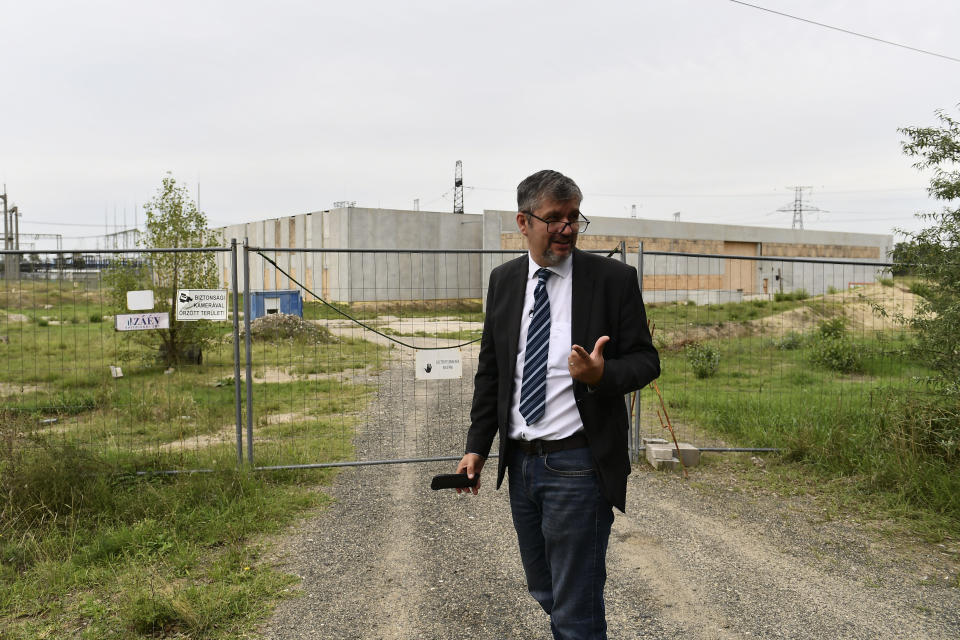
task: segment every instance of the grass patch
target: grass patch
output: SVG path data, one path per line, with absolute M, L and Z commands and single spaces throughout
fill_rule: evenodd
M 691 301 L 676 303 L 655 303 L 646 305 L 648 316 L 658 326 L 664 328 L 677 325 L 696 326 L 709 326 L 732 322 L 742 322 L 779 314 L 805 305 L 802 298 L 788 297 L 781 300 L 755 300 L 717 304 L 697 305 Z
M 378 329 L 387 335 L 402 337 L 419 337 L 470 341 L 479 339 L 482 335 L 482 329 L 464 329 L 455 331 L 441 332 L 428 332 L 420 330 L 413 332 L 403 332 L 387 327 L 383 327 Z
M 12 637 L 52 637 L 43 634 L 88 638 L 137 638 L 179 634 L 187 637 L 234 638 L 267 613 L 292 579 L 261 565 L 262 548 L 256 541 L 259 535 L 279 531 L 305 510 L 325 503 L 325 497 L 309 488 L 319 478 L 330 478 L 330 472 L 315 472 L 309 475 L 255 475 L 228 467 L 206 473 L 171 477 L 137 477 L 111 472 L 111 461 L 71 446 L 37 445 L 4 458 L 0 487 L 6 499 L 0 533 L 0 613 Z
M 752 338 L 730 339 L 717 343 L 723 375 L 701 380 L 682 352 L 662 352 L 663 374 L 658 383 L 675 420 L 703 428 L 741 446 L 782 448 L 785 461 L 804 465 L 818 478 L 843 478 L 889 507 L 916 515 L 923 513 L 939 532 L 950 526 L 960 529 L 960 411 L 956 397 L 942 397 L 917 387 L 914 380 L 928 376 L 930 371 L 908 356 L 908 340 L 900 333 L 842 337 L 863 362 L 858 375 L 808 366 L 816 344 L 831 339 L 818 334 L 801 348 L 785 350 Z
M 390 301 L 349 303 L 343 302 L 330 302 L 332 306 L 353 318 L 360 320 L 371 320 L 383 315 L 391 315 L 403 318 L 421 318 L 450 317 L 469 322 L 483 322 L 482 302 L 478 299 L 460 299 L 458 300 L 414 301 Z M 304 302 L 304 318 L 312 320 L 345 320 L 345 315 L 318 301 Z

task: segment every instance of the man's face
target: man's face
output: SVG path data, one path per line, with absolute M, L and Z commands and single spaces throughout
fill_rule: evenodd
M 570 226 L 566 226 L 563 231 L 549 234 L 547 221 L 575 222 L 580 215 L 578 200 L 557 201 L 551 198 L 544 198 L 538 208 L 532 212 L 535 217 L 530 219 L 522 212 L 517 213 L 517 221 L 520 231 L 525 236 L 533 260 L 542 267 L 555 266 L 571 254 L 576 244 L 578 234 L 572 230 Z

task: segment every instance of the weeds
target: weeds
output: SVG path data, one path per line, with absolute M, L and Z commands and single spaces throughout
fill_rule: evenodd
M 250 541 L 255 534 L 279 530 L 305 509 L 321 504 L 324 497 L 299 484 L 297 476 L 256 476 L 230 468 L 172 478 L 131 476 L 116 472 L 112 461 L 76 447 L 39 442 L 0 459 L 0 493 L 4 498 L 0 534 L 0 617 L 12 624 L 12 634 L 43 635 L 42 629 L 88 628 L 86 637 L 123 638 L 164 635 L 231 639 L 264 613 L 293 579 L 260 565 L 260 548 Z
M 818 326 L 818 339 L 813 342 L 813 347 L 811 358 L 814 363 L 829 369 L 843 373 L 857 373 L 862 372 L 864 368 L 862 352 L 848 337 L 846 329 L 847 322 L 844 316 L 840 315 L 823 321 Z
M 773 342 L 774 347 L 780 350 L 795 350 L 801 348 L 804 344 L 804 338 L 802 334 L 796 331 L 789 331 L 780 338 Z
M 797 289 L 792 292 L 776 292 L 774 295 L 774 302 L 795 301 L 801 301 L 810 297 L 809 293 L 804 289 Z
M 716 374 L 719 368 L 720 358 L 719 350 L 714 345 L 703 343 L 692 343 L 685 348 L 685 355 L 690 366 L 697 378 L 707 378 Z

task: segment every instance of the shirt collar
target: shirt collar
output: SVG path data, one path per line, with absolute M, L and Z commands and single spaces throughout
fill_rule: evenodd
M 559 264 L 547 267 L 554 275 L 565 279 L 571 275 L 572 271 L 572 253 Z M 528 251 L 528 279 L 536 278 L 536 273 L 541 267 L 532 258 Z

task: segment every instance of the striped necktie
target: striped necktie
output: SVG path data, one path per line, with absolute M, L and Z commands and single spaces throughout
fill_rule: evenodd
M 546 288 L 546 281 L 553 274 L 549 269 L 541 268 L 536 273 L 538 280 L 534 293 L 534 301 L 527 336 L 519 410 L 528 425 L 537 422 L 543 415 L 545 411 L 547 362 L 549 347 L 550 325 L 550 306 Z

